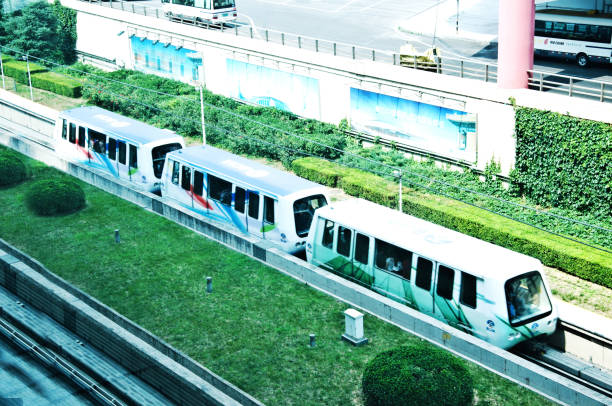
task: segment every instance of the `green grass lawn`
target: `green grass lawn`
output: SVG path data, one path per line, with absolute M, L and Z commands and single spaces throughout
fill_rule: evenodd
M 57 217 L 37 217 L 24 207 L 24 193 L 31 184 L 31 180 L 17 186 L 0 189 L 0 237 L 37 259 L 54 272 L 166 341 L 221 376 L 268 405 L 361 405 L 361 378 L 365 364 L 379 352 L 420 339 L 369 315 L 365 315 L 364 330 L 371 343 L 362 347 L 354 347 L 339 339 L 344 330 L 344 312 L 347 306 L 277 271 L 154 214 L 81 182 L 87 198 L 87 207 L 79 213 Z M 542 397 L 473 364 L 468 364 L 476 384 L 475 405 L 537 405 L 550 403 Z M 34 179 L 65 175 L 34 161 L 29 161 Z M 206 294 L 206 276 L 213 276 L 213 294 Z M 316 334 L 316 348 L 308 347 L 310 333 Z M 113 231 L 120 228 L 121 244 L 115 244 Z

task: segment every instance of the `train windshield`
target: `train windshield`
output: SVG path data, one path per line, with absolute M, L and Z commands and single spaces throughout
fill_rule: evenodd
M 216 9 L 231 8 L 235 7 L 235 1 L 233 0 L 214 0 L 213 3 L 213 8 Z
M 182 145 L 179 143 L 173 143 L 157 146 L 152 149 L 152 158 L 154 174 L 157 179 L 161 178 L 162 173 L 166 154 L 175 150 L 181 149 Z
M 552 312 L 552 306 L 546 290 L 541 276 L 539 272 L 534 271 L 508 280 L 505 285 L 505 289 L 510 325 L 515 327 L 546 316 Z
M 326 198 L 322 195 L 315 195 L 296 200 L 293 205 L 296 233 L 299 237 L 303 238 L 307 236 L 310 228 L 315 210 L 319 208 L 327 205 Z

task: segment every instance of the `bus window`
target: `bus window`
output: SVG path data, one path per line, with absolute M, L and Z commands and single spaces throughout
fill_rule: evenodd
M 86 143 L 86 132 L 84 127 L 79 126 L 78 135 L 78 145 L 82 147 L 85 147 Z
M 203 182 L 204 176 L 202 172 L 195 170 L 194 173 L 193 192 L 195 195 L 202 196 L 203 192 Z
M 67 129 L 68 125 L 66 119 L 63 119 L 62 122 L 62 139 L 67 139 Z
M 325 222 L 321 243 L 321 245 L 327 248 L 332 249 L 333 245 L 334 233 L 334 222 L 333 222 L 329 220 L 325 220 Z
M 69 126 L 69 142 L 75 144 L 76 142 L 76 126 L 74 123 L 70 123 Z
M 116 141 L 114 138 L 110 138 L 109 136 L 108 143 L 108 156 L 110 160 L 116 160 Z
M 104 154 L 106 153 L 106 137 L 105 135 L 94 130 L 89 129 L 89 134 L 90 142 L 91 144 L 92 142 L 93 146 L 92 148 L 94 152 Z
M 134 168 L 138 168 L 137 149 L 137 147 L 131 144 L 129 144 L 129 167 Z
M 119 155 L 118 160 L 120 164 L 126 164 L 126 156 L 127 154 L 126 143 L 122 141 L 118 141 L 117 144 L 118 142 Z
M 476 309 L 476 299 L 477 295 L 476 290 L 476 277 L 466 273 L 462 272 L 462 277 L 460 293 L 460 303 L 472 308 Z
M 454 270 L 443 265 L 439 265 L 438 274 L 438 278 L 436 291 L 437 295 L 448 300 L 452 300 L 454 277 Z
M 245 189 L 238 187 L 235 188 L 234 201 L 234 208 L 237 212 L 244 213 L 245 211 L 245 206 L 246 194 Z
M 375 265 L 380 269 L 397 274 L 403 278 L 409 280 L 412 263 L 412 252 L 403 249 L 381 240 L 375 239 Z
M 172 175 L 171 180 L 173 184 L 178 185 L 179 181 L 180 165 L 180 163 L 176 161 L 169 161 L 172 166 Z
M 313 196 L 306 197 L 296 200 L 293 205 L 294 217 L 296 232 L 299 237 L 306 237 L 308 234 L 314 213 L 315 210 L 328 204 L 324 195 L 315 195 Z
M 274 201 L 275 200 L 270 197 L 266 196 L 264 196 L 264 221 L 268 223 L 273 224 L 275 223 L 274 206 Z
M 429 291 L 431 286 L 432 268 L 433 264 L 430 260 L 420 257 L 419 256 L 417 263 L 417 271 L 415 285 L 425 290 Z
M 249 217 L 253 218 L 254 219 L 258 219 L 259 217 L 259 196 L 256 192 L 250 191 L 249 190 L 248 199 L 249 199 L 248 212 Z
M 354 256 L 354 260 L 367 266 L 369 257 L 369 237 L 359 233 L 356 234 L 356 239 Z
M 209 197 L 222 203 L 226 205 L 231 205 L 231 199 L 232 183 L 212 175 L 208 175 L 209 193 Z
M 215 9 L 219 9 L 231 7 L 235 7 L 235 1 L 233 0 L 213 0 L 213 8 Z
M 338 233 L 337 252 L 341 255 L 346 257 L 350 257 L 350 252 L 352 236 L 352 230 L 346 228 L 339 225 L 338 229 Z
M 181 181 L 181 187 L 185 190 L 189 191 L 192 189 L 190 188 L 191 182 L 191 168 L 187 166 L 182 166 Z

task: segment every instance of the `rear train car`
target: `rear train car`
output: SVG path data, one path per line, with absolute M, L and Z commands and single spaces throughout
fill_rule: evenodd
M 509 348 L 521 342 L 543 334 L 552 334 L 556 328 L 557 312 L 552 304 L 550 291 L 538 260 L 373 203 L 359 199 L 352 199 L 331 204 L 316 211 L 307 241 L 306 254 L 309 262 L 360 284 L 502 348 Z
M 289 173 L 269 167 L 211 146 L 195 146 L 168 153 L 162 179 L 162 197 L 175 201 L 184 207 L 206 217 L 232 225 L 242 232 L 280 244 L 283 250 L 290 253 L 303 252 L 306 239 L 315 210 L 328 204 L 329 200 L 327 188 Z
M 130 118 L 93 106 L 87 106 L 64 111 L 59 114 L 55 128 L 55 149 L 58 156 L 68 161 L 82 164 L 105 172 L 113 176 L 130 182 L 138 189 L 154 192 L 159 191 L 165 156 L 169 152 L 184 147 L 183 138 L 172 131 L 160 129 Z

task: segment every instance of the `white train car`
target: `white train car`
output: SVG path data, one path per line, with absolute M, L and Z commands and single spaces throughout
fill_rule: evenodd
M 130 118 L 93 106 L 87 106 L 64 111 L 59 114 L 54 131 L 55 149 L 58 156 L 70 162 L 76 162 L 102 171 L 130 182 L 138 189 L 154 192 L 159 190 L 166 153 L 185 147 L 183 138 L 172 131 L 160 129 Z
M 553 333 L 556 328 L 557 312 L 551 301 L 552 296 L 538 260 L 361 199 L 351 199 L 326 206 L 316 211 L 307 241 L 306 253 L 308 262 L 358 283 L 502 348 L 508 348 L 539 335 Z
M 261 238 L 271 240 L 281 245 L 283 250 L 290 253 L 303 252 L 306 239 L 315 210 L 328 204 L 329 200 L 327 188 L 294 175 L 256 162 L 210 146 L 195 146 L 172 152 L 167 155 L 162 178 L 162 196 L 177 202 L 182 206 L 203 216 L 232 225 L 240 231 Z

